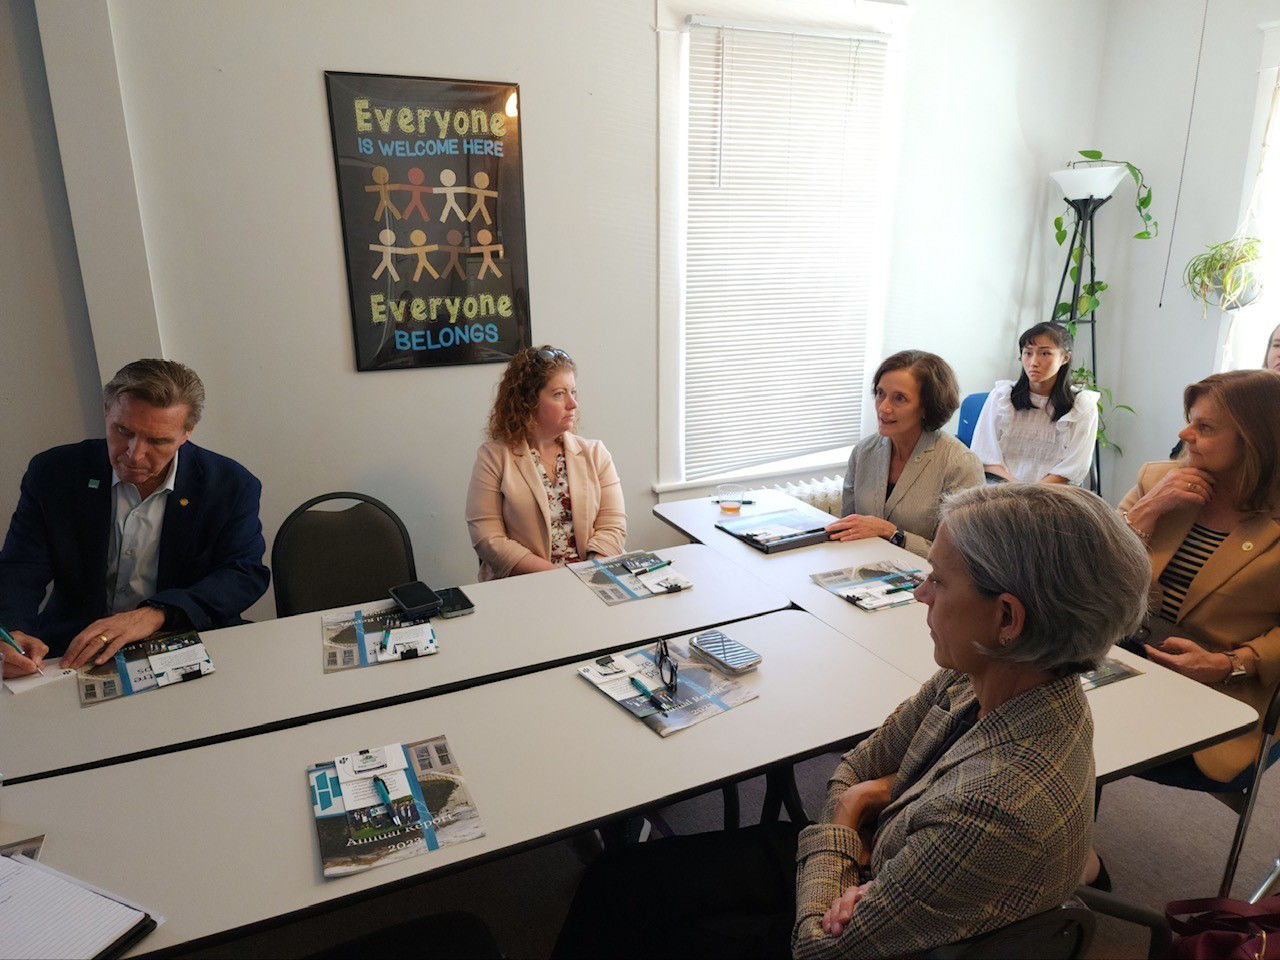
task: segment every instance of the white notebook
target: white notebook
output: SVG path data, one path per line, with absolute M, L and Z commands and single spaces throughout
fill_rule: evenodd
M 0 948 L 0 960 L 19 960 L 23 958 L 91 958 L 116 956 L 156 925 L 145 912 L 101 893 L 32 860 L 20 857 L 0 857 Z

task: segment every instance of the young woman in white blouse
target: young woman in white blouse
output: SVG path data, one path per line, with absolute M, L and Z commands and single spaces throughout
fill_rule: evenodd
M 1023 372 L 1017 381 L 998 380 L 982 410 L 972 438 L 972 450 L 983 463 L 986 472 L 1010 481 L 1081 484 L 1088 476 L 1097 430 L 1099 393 L 1073 387 L 1070 382 L 1070 364 L 1073 339 L 1065 327 L 1055 323 L 1040 323 L 1023 332 L 1019 339 Z

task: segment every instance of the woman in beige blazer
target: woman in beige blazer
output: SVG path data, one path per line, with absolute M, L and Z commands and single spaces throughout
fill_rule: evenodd
M 1148 657 L 1253 706 L 1261 712 L 1280 676 L 1280 463 L 1280 374 L 1264 370 L 1243 370 L 1213 375 L 1186 388 L 1183 401 L 1188 423 L 1179 435 L 1186 446 L 1181 460 L 1146 463 L 1139 472 L 1137 483 L 1118 506 L 1127 523 L 1144 540 L 1151 560 L 1153 612 L 1185 628 L 1185 635 L 1172 635 L 1158 648 L 1146 646 Z M 1143 775 L 1150 779 L 1194 789 L 1222 790 L 1253 761 L 1262 735 L 1257 726 L 1248 734 L 1198 752 L 1193 759 L 1174 762 Z
M 510 362 L 502 378 L 488 424 L 488 441 L 479 448 L 468 491 L 466 517 L 472 543 L 481 561 L 481 581 L 544 570 L 597 555 L 610 556 L 624 551 L 626 520 L 620 482 L 609 453 L 601 441 L 582 439 L 571 432 L 577 412 L 576 365 L 565 351 L 546 346 L 521 350 Z
M 860 441 L 852 450 L 843 486 L 842 518 L 827 528 L 835 541 L 881 537 L 925 557 L 938 525 L 939 502 L 947 494 L 984 483 L 983 467 L 978 457 L 953 436 L 938 432 L 959 407 L 959 391 L 954 372 L 943 359 L 931 353 L 913 350 L 897 352 L 882 362 L 872 382 L 879 432 Z

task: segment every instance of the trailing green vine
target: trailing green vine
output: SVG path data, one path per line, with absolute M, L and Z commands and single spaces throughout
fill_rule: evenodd
M 1141 169 L 1129 161 L 1118 161 L 1105 158 L 1100 150 L 1089 149 L 1077 151 L 1084 159 L 1067 164 L 1071 168 L 1086 162 L 1105 162 L 1123 165 L 1135 183 L 1136 190 L 1134 203 L 1142 228 L 1134 234 L 1134 239 L 1152 239 L 1159 235 L 1159 224 L 1150 211 L 1152 192 Z M 1095 279 L 1081 284 L 1079 297 L 1074 305 L 1076 318 L 1083 317 L 1097 309 L 1101 303 L 1100 295 L 1109 288 L 1104 280 Z M 1082 269 L 1087 265 L 1096 266 L 1084 244 L 1083 233 L 1078 231 L 1070 253 L 1069 274 L 1073 288 L 1080 278 Z M 1069 236 L 1065 221 L 1069 211 L 1065 210 L 1052 220 L 1057 245 L 1062 246 Z M 1071 316 L 1073 305 L 1068 299 L 1055 305 L 1053 320 Z M 1076 331 L 1075 320 L 1069 320 L 1065 323 L 1074 337 Z
M 1131 413 L 1137 412 L 1129 405 L 1116 403 L 1109 388 L 1097 384 L 1095 373 L 1083 365 L 1071 371 L 1071 383 L 1078 388 L 1099 392 L 1098 409 L 1097 441 L 1100 448 L 1112 448 L 1119 454 L 1123 454 L 1122 448 L 1107 437 L 1106 414 L 1110 411 L 1125 411 Z

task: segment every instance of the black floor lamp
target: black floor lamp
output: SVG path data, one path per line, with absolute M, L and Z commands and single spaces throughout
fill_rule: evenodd
M 1055 298 L 1052 320 L 1075 330 L 1088 324 L 1090 337 L 1090 371 L 1097 382 L 1097 354 L 1096 333 L 1098 320 L 1096 308 L 1081 314 L 1081 293 L 1086 287 L 1084 276 L 1086 260 L 1088 272 L 1088 290 L 1095 290 L 1097 281 L 1094 253 L 1095 237 L 1094 218 L 1098 209 L 1109 200 L 1126 172 L 1125 166 L 1074 167 L 1050 174 L 1064 194 L 1064 199 L 1074 213 L 1074 222 L 1066 259 Z M 1101 471 L 1100 446 L 1095 438 L 1094 466 L 1092 487 L 1095 493 L 1101 493 Z M 1063 291 L 1075 265 L 1068 311 L 1060 313 L 1057 306 L 1063 302 Z

